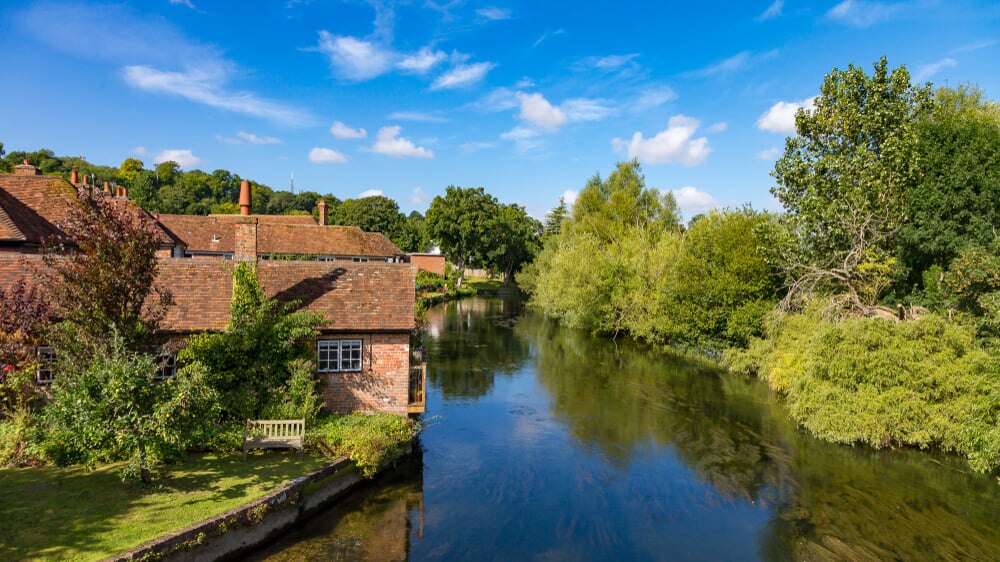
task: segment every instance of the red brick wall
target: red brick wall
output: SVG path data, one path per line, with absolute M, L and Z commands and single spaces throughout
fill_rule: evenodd
M 409 333 L 363 335 L 353 334 L 321 336 L 320 339 L 363 339 L 362 373 L 317 373 L 323 384 L 323 395 L 326 408 L 337 413 L 385 411 L 400 414 L 407 414 L 410 356 Z
M 422 270 L 443 276 L 445 273 L 445 256 L 441 255 L 411 255 L 410 258 L 411 263 L 416 266 L 418 270 Z

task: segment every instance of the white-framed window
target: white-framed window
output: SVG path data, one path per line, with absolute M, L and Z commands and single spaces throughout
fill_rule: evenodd
M 162 350 L 157 357 L 158 365 L 158 369 L 153 379 L 166 379 L 174 377 L 176 374 L 176 355 Z
M 319 372 L 348 372 L 361 370 L 363 341 L 359 339 L 355 340 L 317 340 L 317 364 Z
M 352 261 L 360 263 L 365 263 L 369 262 L 369 258 L 365 257 L 354 257 Z
M 51 384 L 54 379 L 54 371 L 56 360 L 56 353 L 53 347 L 43 346 L 37 348 L 37 353 L 38 365 L 36 369 L 36 381 L 41 384 Z

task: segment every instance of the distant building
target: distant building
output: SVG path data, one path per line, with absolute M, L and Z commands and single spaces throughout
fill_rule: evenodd
M 177 341 L 197 332 L 223 330 L 229 322 L 233 261 L 256 262 L 260 283 L 268 295 L 282 302 L 299 302 L 301 308 L 322 314 L 325 320 L 314 344 L 317 376 L 323 380 L 325 406 L 334 412 L 385 411 L 403 414 L 424 411 L 425 365 L 411 355 L 410 337 L 414 327 L 415 267 L 405 261 L 405 255 L 381 234 L 367 233 L 352 227 L 325 226 L 309 217 L 250 216 L 250 187 L 245 181 L 240 196 L 242 215 L 197 217 L 149 214 L 134 206 L 156 224 L 161 236 L 158 283 L 172 292 L 173 301 L 160 325 L 161 339 Z M 45 266 L 38 252 L 45 240 L 66 236 L 58 225 L 64 221 L 80 190 L 95 197 L 110 197 L 129 205 L 127 190 L 106 185 L 100 190 L 78 182 L 75 172 L 71 182 L 41 174 L 25 162 L 12 174 L 0 174 L 0 286 L 7 287 L 22 279 L 32 281 Z M 52 373 L 42 361 L 37 378 L 41 385 L 52 381 Z M 42 347 L 38 356 L 45 358 L 51 355 Z
M 412 253 L 407 255 L 410 262 L 419 270 L 430 272 L 441 276 L 445 276 L 445 266 L 446 256 L 439 253 Z

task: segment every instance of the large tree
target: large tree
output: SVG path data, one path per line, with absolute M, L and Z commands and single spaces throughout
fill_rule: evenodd
M 478 262 L 484 260 L 488 252 L 487 241 L 487 231 L 492 220 L 496 215 L 498 204 L 494 197 L 486 193 L 482 187 L 474 188 L 465 188 L 448 186 L 444 197 L 438 196 L 433 200 L 426 216 L 428 231 L 432 239 L 457 267 L 459 274 L 457 282 L 459 288 L 463 284 L 466 266 L 472 261 Z
M 827 288 L 856 310 L 867 313 L 894 275 L 893 240 L 904 220 L 906 193 L 917 183 L 920 173 L 916 146 L 918 121 L 933 107 L 929 88 L 912 85 L 905 66 L 890 70 L 884 57 L 874 65 L 873 75 L 867 75 L 862 68 L 851 65 L 845 70 L 835 69 L 827 75 L 811 111 L 800 109 L 796 116 L 797 135 L 787 139 L 784 155 L 779 159 L 772 174 L 778 185 L 771 190 L 786 208 L 796 242 L 794 253 L 788 257 L 789 291 L 786 305 L 818 288 Z
M 1000 104 L 985 100 L 980 90 L 968 87 L 938 89 L 933 111 L 918 124 L 917 152 L 924 172 L 906 197 L 906 223 L 900 233 L 899 254 L 912 282 L 920 279 L 922 273 L 935 265 L 944 270 L 962 250 L 969 246 L 988 247 L 998 234 L 997 229 L 1000 224 Z
M 509 285 L 522 266 L 531 261 L 540 248 L 540 244 L 543 228 L 541 223 L 527 214 L 523 206 L 513 204 L 499 206 L 495 215 L 488 228 L 488 247 L 485 258 L 488 268 L 504 277 L 504 285 Z
M 66 236 L 48 241 L 45 260 L 51 277 L 48 287 L 61 319 L 92 342 L 106 341 L 114 334 L 132 347 L 151 335 L 170 300 L 170 291 L 155 285 L 158 268 L 156 253 L 160 243 L 159 232 L 154 223 L 146 213 L 133 204 L 100 196 L 93 197 L 81 190 L 66 219 L 59 225 Z
M 368 232 L 379 232 L 392 239 L 396 239 L 402 227 L 404 216 L 400 214 L 398 204 L 390 198 L 381 195 L 352 199 L 347 199 L 341 204 L 336 218 L 339 224 L 350 226 L 356 226 Z

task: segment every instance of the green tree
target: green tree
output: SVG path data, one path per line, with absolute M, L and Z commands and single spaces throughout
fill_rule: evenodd
M 180 166 L 177 162 L 171 161 L 168 161 L 157 164 L 155 167 L 155 172 L 159 186 L 174 185 L 177 181 L 180 174 Z
M 546 216 L 544 224 L 544 233 L 547 238 L 558 234 L 564 221 L 569 215 L 569 210 L 565 201 L 564 197 L 560 197 L 558 205 L 550 211 Z
M 357 199 L 346 199 L 340 206 L 337 216 L 338 224 L 358 227 L 367 232 L 378 232 L 395 241 L 398 237 L 403 227 L 404 216 L 400 214 L 398 204 L 393 200 L 384 196 L 373 196 Z
M 845 70 L 834 69 L 825 79 L 812 111 L 799 110 L 795 118 L 798 135 L 787 139 L 784 154 L 777 162 L 772 173 L 778 185 L 771 190 L 787 210 L 797 242 L 787 264 L 791 288 L 786 304 L 817 289 L 831 289 L 850 307 L 866 313 L 889 284 L 894 273 L 894 238 L 904 220 L 906 193 L 915 186 L 920 175 L 917 147 L 917 123 L 933 107 L 929 88 L 912 86 L 905 66 L 890 71 L 885 57 L 875 64 L 872 76 L 852 64 Z
M 403 220 L 401 229 L 395 242 L 404 252 L 426 252 L 430 246 L 430 240 L 425 219 L 420 213 L 414 211 Z
M 906 194 L 906 223 L 901 229 L 899 256 L 908 270 L 910 283 L 918 283 L 922 273 L 935 265 L 945 269 L 961 250 L 969 246 L 989 246 L 1000 223 L 1000 104 L 984 100 L 982 91 L 971 87 L 939 88 L 933 111 L 918 123 L 918 138 L 916 151 L 924 173 Z
M 505 285 L 509 285 L 523 265 L 531 261 L 540 248 L 543 228 L 541 223 L 527 214 L 524 207 L 514 204 L 500 205 L 487 230 L 488 240 L 488 247 L 485 258 L 485 263 L 489 269 L 503 276 Z
M 121 164 L 119 168 L 118 177 L 125 185 L 132 187 L 139 173 L 143 171 L 144 167 L 143 162 L 135 158 L 130 158 L 125 159 Z
M 464 188 L 448 186 L 444 197 L 438 196 L 434 198 L 426 216 L 428 231 L 432 240 L 438 244 L 442 250 L 456 266 L 458 270 L 457 287 L 461 287 L 464 280 L 466 266 L 472 261 L 483 261 L 489 250 L 485 243 L 488 238 L 487 230 L 498 208 L 498 202 L 482 188 Z
M 618 163 L 614 172 L 604 182 L 596 173 L 581 191 L 573 208 L 572 228 L 592 233 L 602 240 L 613 240 L 620 236 L 629 228 L 636 226 L 649 227 L 661 230 L 676 229 L 680 221 L 680 214 L 672 194 L 663 194 L 654 188 L 647 188 L 641 167 L 637 160 Z

